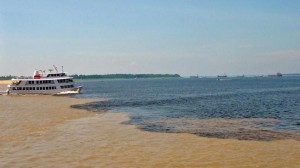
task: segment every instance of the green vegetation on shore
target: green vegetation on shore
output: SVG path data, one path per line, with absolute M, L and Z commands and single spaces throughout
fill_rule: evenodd
M 137 79 L 154 78 L 180 78 L 181 76 L 177 74 L 114 74 L 96 75 L 80 75 L 74 74 L 76 75 L 69 75 L 75 79 Z M 0 80 L 9 80 L 15 77 L 15 76 L 10 75 L 8 76 L 0 76 Z
M 115 74 L 97 75 L 80 75 L 74 74 L 76 75 L 69 75 L 75 79 L 137 79 L 154 78 L 180 78 L 180 75 L 176 74 Z
M 0 80 L 9 80 L 13 78 L 15 76 L 8 75 L 10 76 L 0 76 Z

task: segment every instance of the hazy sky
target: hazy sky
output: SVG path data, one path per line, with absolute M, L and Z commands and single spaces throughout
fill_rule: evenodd
M 300 72 L 300 0 L 294 0 L 157 0 L 0 0 L 0 75 L 31 75 L 34 69 L 48 69 L 55 65 L 59 67 L 63 65 L 70 74 L 151 73 L 177 73 L 184 76 L 199 74 L 200 75 L 212 75 L 223 74 L 232 75 L 267 74 L 279 72 L 286 73 Z

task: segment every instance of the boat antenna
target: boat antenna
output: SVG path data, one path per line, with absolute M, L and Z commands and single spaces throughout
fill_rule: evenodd
M 47 70 L 51 73 L 53 70 L 54 69 L 49 69 Z
M 62 72 L 64 72 L 63 65 L 62 67 Z
M 58 72 L 57 67 L 54 65 L 53 66 L 56 71 L 57 74 Z

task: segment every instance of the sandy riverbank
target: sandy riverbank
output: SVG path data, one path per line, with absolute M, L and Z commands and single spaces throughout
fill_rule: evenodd
M 0 85 L 7 85 L 11 83 L 11 80 L 0 80 Z
M 131 125 L 119 124 L 129 119 L 127 115 L 118 113 L 96 113 L 70 108 L 70 105 L 75 104 L 87 103 L 94 100 L 76 99 L 67 97 L 49 96 L 0 96 L 0 167 L 96 167 L 296 167 L 300 165 L 300 142 L 295 140 L 285 140 L 265 142 L 266 141 L 244 141 L 224 139 L 204 138 L 189 134 L 161 133 L 157 133 L 142 131 Z

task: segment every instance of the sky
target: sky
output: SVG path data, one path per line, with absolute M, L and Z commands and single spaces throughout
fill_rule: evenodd
M 212 1 L 204 0 L 136 0 L 0 0 L 0 76 L 7 75 L 31 75 L 35 69 L 49 69 L 55 65 L 59 67 L 64 66 L 65 71 L 75 74 L 157 73 L 179 74 L 183 76 L 195 75 L 206 76 L 212 76 L 221 74 L 234 75 L 253 75 L 281 73 L 300 73 L 300 0 L 274 0 L 270 1 L 256 0 L 216 0 Z

